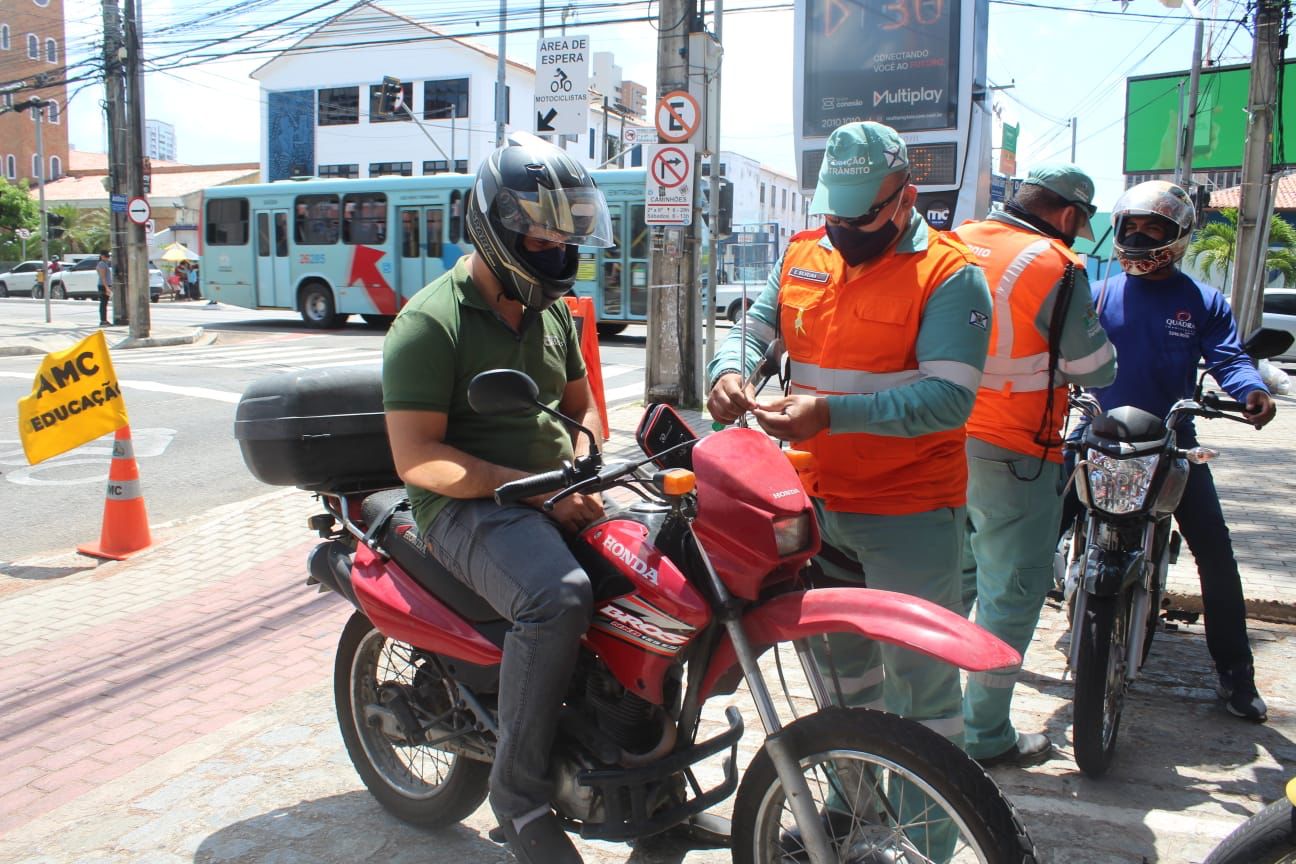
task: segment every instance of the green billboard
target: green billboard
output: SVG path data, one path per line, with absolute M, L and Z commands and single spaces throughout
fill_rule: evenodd
M 1167 172 L 1175 170 L 1181 99 L 1187 102 L 1188 76 L 1187 71 L 1127 78 L 1124 173 Z M 1250 69 L 1244 66 L 1206 68 L 1200 74 L 1197 122 L 1193 142 L 1193 171 L 1238 169 L 1242 165 L 1245 142 Z M 1296 125 L 1285 124 L 1293 132 L 1289 139 L 1281 135 L 1285 119 L 1290 116 L 1296 124 L 1296 88 L 1282 88 L 1281 112 L 1274 125 L 1274 166 L 1296 165 Z M 1296 60 L 1287 60 L 1284 67 L 1296 66 Z

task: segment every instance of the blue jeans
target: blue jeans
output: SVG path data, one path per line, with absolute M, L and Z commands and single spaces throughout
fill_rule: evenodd
M 1252 654 L 1246 629 L 1245 601 L 1239 571 L 1209 465 L 1191 465 L 1184 494 L 1174 514 L 1175 523 L 1196 560 L 1201 589 L 1207 647 L 1218 671 L 1226 671 L 1238 665 L 1252 663 Z M 1067 493 L 1062 521 L 1063 529 L 1081 510 L 1074 488 Z M 1198 445 L 1195 429 L 1180 427 L 1177 442 L 1180 448 L 1190 448 Z M 1068 472 L 1074 468 L 1074 459 L 1068 455 Z M 1078 438 L 1085 430 L 1082 425 L 1074 434 Z
M 520 505 L 501 507 L 488 499 L 452 500 L 436 517 L 426 533 L 432 555 L 456 577 L 492 605 L 499 614 L 514 624 L 504 640 L 499 686 L 499 740 L 490 780 L 490 802 L 499 819 L 515 819 L 548 804 L 554 793 L 547 771 L 561 707 L 576 664 L 580 639 L 589 627 L 592 613 L 592 590 L 589 578 L 570 552 L 556 523 L 538 510 Z

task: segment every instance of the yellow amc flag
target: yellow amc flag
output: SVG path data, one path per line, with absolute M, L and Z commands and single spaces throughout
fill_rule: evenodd
M 65 452 L 125 426 L 129 422 L 103 332 L 97 331 L 71 348 L 46 355 L 34 381 L 32 395 L 18 399 L 19 433 L 29 464 L 35 464 Z

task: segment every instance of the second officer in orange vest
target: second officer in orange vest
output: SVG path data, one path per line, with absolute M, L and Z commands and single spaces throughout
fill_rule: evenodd
M 751 408 L 764 431 L 814 453 L 816 463 L 801 477 L 814 502 L 823 537 L 838 553 L 820 561 L 829 575 L 922 597 L 954 610 L 960 609 L 960 563 L 966 489 L 965 424 L 979 383 L 989 334 L 990 304 L 984 277 L 967 248 L 930 228 L 916 210 L 905 142 L 894 129 L 872 121 L 842 125 L 829 138 L 810 212 L 825 215 L 825 226 L 795 235 L 747 317 L 747 345 L 735 326 L 709 370 L 713 386 L 707 407 L 715 418 L 728 423 Z M 837 675 L 828 678 L 847 705 L 878 707 L 918 720 L 957 743 L 963 743 L 958 669 L 905 650 L 841 634 L 829 639 Z M 790 361 L 790 395 L 755 405 L 742 377 L 755 366 L 777 331 L 785 341 Z
M 1043 165 L 1030 172 L 1014 199 L 984 221 L 963 224 L 954 232 L 974 253 L 986 272 L 994 303 L 989 352 L 968 429 L 967 549 L 964 560 L 964 602 L 967 613 L 975 606 L 977 622 L 1024 654 L 1030 643 L 1047 590 L 1052 584 L 1052 559 L 1061 507 L 1062 459 L 1059 436 L 1067 405 L 1066 384 L 1101 386 L 1115 380 L 1115 353 L 1094 313 L 1084 267 L 1070 248 L 1078 235 L 1092 239 L 1094 182 L 1074 164 Z M 967 752 L 984 765 L 1007 763 L 1028 765 L 1047 759 L 1053 747 L 1044 733 L 1017 733 L 1009 716 L 1013 689 L 1020 670 L 970 674 L 963 698 Z

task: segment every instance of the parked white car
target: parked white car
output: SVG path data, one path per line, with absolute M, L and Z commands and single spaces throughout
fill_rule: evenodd
M 1282 288 L 1268 288 L 1264 293 L 1262 312 L 1262 326 L 1281 330 L 1291 333 L 1296 337 L 1296 289 Z M 1272 359 L 1281 363 L 1296 361 L 1296 342 L 1293 347 L 1288 349 L 1288 353 Z
M 37 273 L 41 270 L 42 262 L 38 260 L 29 260 L 21 263 L 9 271 L 0 274 L 0 297 L 17 296 L 34 296 Z
M 68 268 L 50 275 L 51 298 L 94 299 L 98 296 L 97 256 L 82 257 Z M 158 302 L 162 295 L 168 293 L 163 274 L 149 261 L 149 278 L 150 298 L 152 302 Z M 43 296 L 38 290 L 33 296 Z

